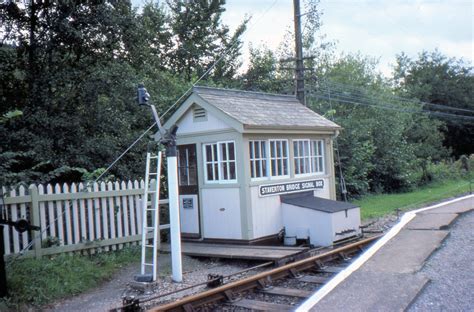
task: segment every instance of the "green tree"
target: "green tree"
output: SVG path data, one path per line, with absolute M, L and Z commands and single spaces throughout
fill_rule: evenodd
M 2 183 L 79 180 L 83 171 L 76 168 L 92 171 L 110 162 L 148 123 L 149 118 L 133 104 L 136 82 L 140 80 L 134 68 L 126 62 L 125 35 L 133 25 L 134 14 L 128 2 L 102 2 L 95 4 L 69 4 L 33 1 L 23 9 L 11 2 L 0 7 L 0 16 L 9 30 L 3 34 L 1 51 L 9 57 L 1 60 L 2 75 L 13 79 L 8 83 L 2 83 L 2 112 L 16 107 L 24 112 L 24 116 L 0 126 L 2 171 L 9 173 L 2 176 Z M 137 172 L 138 167 L 131 156 L 130 167 L 116 176 L 129 176 Z
M 315 92 L 309 98 L 309 104 L 317 111 L 331 118 L 343 128 L 338 141 L 342 167 L 351 195 L 363 194 L 370 191 L 395 191 L 416 186 L 421 180 L 420 164 L 442 156 L 443 149 L 439 142 L 439 123 L 429 123 L 427 117 L 422 114 L 420 105 L 413 101 L 394 97 L 392 87 L 376 70 L 377 61 L 358 55 L 346 55 L 320 67 L 318 85 L 314 86 Z
M 254 48 L 251 45 L 250 50 L 250 61 L 246 72 L 242 75 L 240 80 L 242 81 L 241 88 L 246 90 L 279 93 L 291 92 L 292 82 L 285 79 L 285 72 L 282 73 L 279 69 L 278 61 L 274 53 L 266 47 Z
M 401 94 L 426 102 L 451 107 L 458 110 L 445 109 L 441 106 L 425 105 L 424 109 L 436 112 L 464 115 L 474 117 L 474 78 L 472 66 L 461 59 L 449 58 L 436 50 L 432 52 L 423 51 L 416 59 L 411 59 L 403 53 L 397 56 L 397 63 L 394 70 L 394 83 Z M 433 114 L 433 119 L 439 119 L 446 123 L 443 133 L 445 137 L 444 145 L 452 149 L 453 154 L 457 157 L 463 154 L 468 155 L 474 153 L 474 120 L 470 120 Z
M 169 2 L 171 10 L 152 2 L 146 3 L 141 11 L 132 9 L 130 1 L 109 1 L 68 3 L 49 1 L 31 1 L 21 7 L 14 1 L 0 4 L 0 101 L 0 117 L 17 109 L 25 113 L 21 118 L 8 119 L 0 124 L 0 183 L 78 181 L 86 172 L 93 172 L 110 163 L 153 122 L 150 112 L 135 105 L 136 85 L 144 82 L 159 112 L 166 111 L 191 84 L 190 80 L 204 72 L 225 50 L 230 52 L 212 73 L 213 84 L 230 85 L 237 69 L 241 46 L 240 37 L 245 28 L 246 20 L 232 35 L 220 19 L 224 1 L 193 1 L 186 5 Z M 113 168 L 111 174 L 119 178 L 137 178 L 143 174 L 143 154 L 148 140 L 147 136 Z
M 183 74 L 188 81 L 194 76 L 200 77 L 214 62 L 220 58 L 224 51 L 228 52 L 223 61 L 217 67 L 213 76 L 214 80 L 219 80 L 223 78 L 228 79 L 235 76 L 240 65 L 239 58 L 241 51 L 241 36 L 245 30 L 248 19 L 244 20 L 231 36 L 228 26 L 222 24 L 221 17 L 224 10 L 225 0 L 210 0 L 208 1 L 166 1 L 171 11 L 170 24 L 173 35 L 172 39 L 175 44 L 170 52 L 170 69 L 179 74 Z

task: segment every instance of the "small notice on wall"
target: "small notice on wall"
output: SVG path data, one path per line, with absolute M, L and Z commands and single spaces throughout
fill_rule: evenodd
M 291 193 L 315 189 L 322 189 L 324 186 L 324 180 L 320 179 L 316 180 L 312 180 L 278 184 L 264 185 L 259 186 L 259 197 L 263 197 L 275 195 Z
M 183 208 L 186 209 L 193 209 L 194 207 L 193 198 L 183 198 L 182 200 Z

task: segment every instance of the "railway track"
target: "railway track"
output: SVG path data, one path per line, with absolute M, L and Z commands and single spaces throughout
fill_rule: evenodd
M 315 291 L 348 265 L 352 257 L 381 236 L 373 236 L 333 249 L 329 251 L 302 259 L 276 268 L 215 287 L 196 294 L 185 297 L 173 302 L 164 303 L 156 303 L 153 298 L 137 300 L 132 298 L 125 299 L 121 311 L 137 311 L 144 308 L 149 311 L 237 311 L 261 310 L 266 311 L 291 311 Z M 216 278 L 216 282 L 210 284 L 218 285 L 223 281 Z

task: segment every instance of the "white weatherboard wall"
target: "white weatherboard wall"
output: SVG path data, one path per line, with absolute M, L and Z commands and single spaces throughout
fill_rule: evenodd
M 286 231 L 285 236 L 295 236 L 304 229 L 308 230 L 310 238 L 310 243 L 316 246 L 326 246 L 332 244 L 332 229 L 331 214 L 306 208 L 304 208 L 282 203 L 282 213 L 284 226 Z
M 250 186 L 251 207 L 253 222 L 254 239 L 276 234 L 285 226 L 285 217 L 282 213 L 282 205 L 280 201 L 280 195 L 276 195 L 264 197 L 259 197 L 259 185 Z M 293 182 L 320 179 L 324 180 L 324 188 L 314 190 L 314 196 L 330 199 L 330 190 L 329 186 L 330 180 L 327 178 L 322 178 L 317 175 L 312 176 L 307 176 L 303 178 L 293 179 L 291 181 L 285 180 L 287 182 Z M 267 180 L 259 182 L 260 185 L 284 183 L 282 180 Z
M 344 230 L 355 228 L 359 231 L 360 219 L 360 208 L 349 209 L 347 219 L 344 210 L 332 213 L 329 213 L 282 203 L 282 209 L 283 225 L 285 226 L 286 236 L 297 236 L 302 239 L 301 233 L 308 233 L 310 238 L 310 244 L 317 246 L 329 246 L 335 241 L 346 237 L 355 235 L 355 233 L 349 233 L 344 236 L 334 234 Z
M 257 186 L 250 187 L 253 224 L 253 228 L 254 238 L 264 237 L 278 233 L 283 227 L 281 212 L 280 196 L 278 195 L 266 197 L 259 197 L 259 187 Z
M 198 195 L 179 195 L 180 212 L 180 216 L 181 232 L 189 234 L 199 234 L 199 223 L 198 200 Z M 188 207 L 184 208 L 184 200 L 192 201 L 192 208 Z
M 324 188 L 314 190 L 314 196 L 327 199 L 331 199 L 329 183 L 331 183 L 329 178 L 323 178 L 324 182 Z M 320 179 L 318 178 L 316 177 L 316 179 Z
M 204 238 L 235 239 L 242 239 L 240 208 L 240 188 L 202 188 L 203 218 Z
M 332 223 L 333 233 L 333 241 L 339 240 L 356 235 L 361 233 L 360 226 L 360 208 L 347 209 L 347 218 L 345 211 L 340 211 L 332 214 L 332 219 L 331 217 Z M 342 235 L 335 235 L 335 233 L 339 233 L 346 230 L 351 230 L 353 229 L 357 231 L 349 233 Z
M 178 135 L 190 134 L 200 132 L 206 132 L 231 129 L 230 126 L 219 119 L 216 118 L 213 114 L 206 110 L 206 118 L 202 120 L 195 121 L 193 115 L 193 105 L 184 115 L 178 122 Z

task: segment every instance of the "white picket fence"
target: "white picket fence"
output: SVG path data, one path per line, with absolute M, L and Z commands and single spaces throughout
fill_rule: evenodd
M 4 205 L 7 216 L 10 220 L 27 219 L 30 223 L 41 227 L 41 231 L 34 231 L 19 233 L 13 227 L 4 226 L 4 235 L 5 255 L 10 256 L 21 252 L 26 256 L 40 256 L 68 252 L 86 252 L 93 253 L 99 250 L 114 250 L 130 244 L 137 244 L 141 241 L 142 215 L 142 206 L 141 202 L 144 190 L 144 181 L 94 183 L 86 187 L 82 184 L 31 185 L 27 188 L 23 186 L 9 191 L 4 188 Z M 168 200 L 160 200 L 161 211 L 166 210 Z M 161 229 L 169 228 L 169 224 L 160 225 Z

